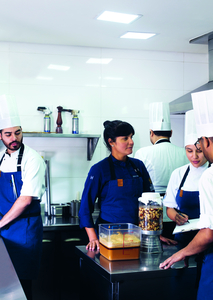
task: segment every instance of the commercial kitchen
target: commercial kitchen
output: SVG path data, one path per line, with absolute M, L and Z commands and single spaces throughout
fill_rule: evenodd
M 163 252 L 149 255 L 140 251 L 140 258 L 135 260 L 113 261 L 107 260 L 99 252 L 88 253 L 86 246 L 88 239 L 85 230 L 79 227 L 78 211 L 80 206 L 82 193 L 88 172 L 93 165 L 109 155 L 103 141 L 103 123 L 107 120 L 121 120 L 131 123 L 135 130 L 133 154 L 139 149 L 150 145 L 149 132 L 149 104 L 153 102 L 166 102 L 170 104 L 172 135 L 171 142 L 179 147 L 184 147 L 184 131 L 185 111 L 192 109 L 191 92 L 211 89 L 212 74 L 211 57 L 213 26 L 210 13 L 213 5 L 206 0 L 195 7 L 193 1 L 173 3 L 164 0 L 159 4 L 157 0 L 145 1 L 98 1 L 94 0 L 89 4 L 84 0 L 77 3 L 66 1 L 34 1 L 30 3 L 20 0 L 6 2 L 2 1 L 0 41 L 0 94 L 15 99 L 23 131 L 24 143 L 37 151 L 43 158 L 47 164 L 46 181 L 46 190 L 41 202 L 43 226 L 43 249 L 41 266 L 38 279 L 33 282 L 33 300 L 54 299 L 83 299 L 87 296 L 96 299 L 128 299 L 132 296 L 139 300 L 140 293 L 153 300 L 163 290 L 162 299 L 170 299 L 168 294 L 174 293 L 173 299 L 182 290 L 185 294 L 185 299 L 196 299 L 193 283 L 196 279 L 196 263 L 192 256 L 189 260 L 189 265 L 187 269 L 182 262 L 167 270 L 160 270 L 158 265 L 178 249 L 174 246 L 163 245 Z M 0 299 L 26 299 L 3 242 L 0 238 L 0 263 L 2 267 L 0 273 Z M 103 21 L 96 18 L 104 11 L 111 11 L 138 15 L 138 19 L 129 24 Z M 133 39 L 119 39 L 126 31 L 152 33 L 156 34 L 147 40 Z M 38 107 L 45 107 L 50 111 L 48 123 L 50 133 L 45 131 L 45 111 Z M 73 110 L 78 121 L 78 132 L 73 130 Z M 96 206 L 93 215 L 95 221 L 98 215 L 98 209 Z M 0 142 L 0 152 L 5 148 Z

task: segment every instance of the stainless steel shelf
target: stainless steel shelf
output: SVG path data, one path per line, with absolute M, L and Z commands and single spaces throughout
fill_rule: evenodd
M 100 136 L 101 135 L 96 135 L 90 134 L 92 135 L 86 134 L 70 134 L 56 133 L 52 133 L 34 132 L 23 132 L 24 137 L 39 137 L 44 138 L 42 137 L 49 138 L 87 138 L 87 160 L 89 161 L 91 160 L 99 140 Z

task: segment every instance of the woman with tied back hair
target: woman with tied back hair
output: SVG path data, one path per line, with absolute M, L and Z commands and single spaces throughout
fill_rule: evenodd
M 89 242 L 86 248 L 92 250 L 99 249 L 99 245 L 97 229 L 99 223 L 132 223 L 138 225 L 138 199 L 143 192 L 147 192 L 154 191 L 152 183 L 148 173 L 142 161 L 137 159 L 128 157 L 132 152 L 134 143 L 132 138 L 135 132 L 133 127 L 129 123 L 118 120 L 113 121 L 104 121 L 104 139 L 106 146 L 111 153 L 108 157 L 93 165 L 88 174 L 82 196 L 81 205 L 79 213 L 80 223 L 80 228 L 85 228 L 89 239 Z M 98 199 L 98 203 L 100 210 L 100 214 L 94 226 L 92 215 L 96 199 Z

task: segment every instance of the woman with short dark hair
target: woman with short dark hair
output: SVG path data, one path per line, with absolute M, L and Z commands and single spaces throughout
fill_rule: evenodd
M 147 192 L 154 191 L 152 183 L 148 173 L 142 161 L 127 156 L 132 153 L 134 143 L 132 138 L 135 132 L 131 124 L 118 120 L 113 121 L 104 121 L 104 138 L 105 144 L 111 153 L 108 157 L 93 165 L 89 172 L 88 176 L 86 180 L 84 190 L 82 196 L 81 205 L 79 213 L 80 223 L 80 227 L 86 229 L 88 235 L 89 241 L 87 248 L 93 250 L 97 247 L 99 249 L 98 233 L 97 232 L 98 224 L 103 223 L 132 223 L 138 225 L 138 199 L 143 192 Z M 93 224 L 92 214 L 94 210 L 94 204 L 97 198 L 100 212 L 99 216 L 95 225 Z

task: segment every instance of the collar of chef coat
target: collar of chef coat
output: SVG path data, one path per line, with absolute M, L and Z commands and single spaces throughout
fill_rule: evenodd
M 0 167 L 0 170 L 3 172 L 16 172 L 17 170 L 17 165 L 18 157 L 21 147 L 16 151 L 9 154 L 7 152 L 7 148 L 5 151 L 5 155 L 3 159 L 2 163 Z
M 169 142 L 170 144 L 170 141 L 166 138 L 162 138 L 158 140 L 154 143 L 154 145 L 159 144 L 163 142 Z
M 190 162 L 189 167 L 190 165 L 190 171 L 183 186 L 183 190 L 191 191 L 195 190 L 199 190 L 198 189 L 199 180 L 203 172 L 208 168 L 209 164 L 208 160 L 205 164 L 198 168 L 194 167 Z

